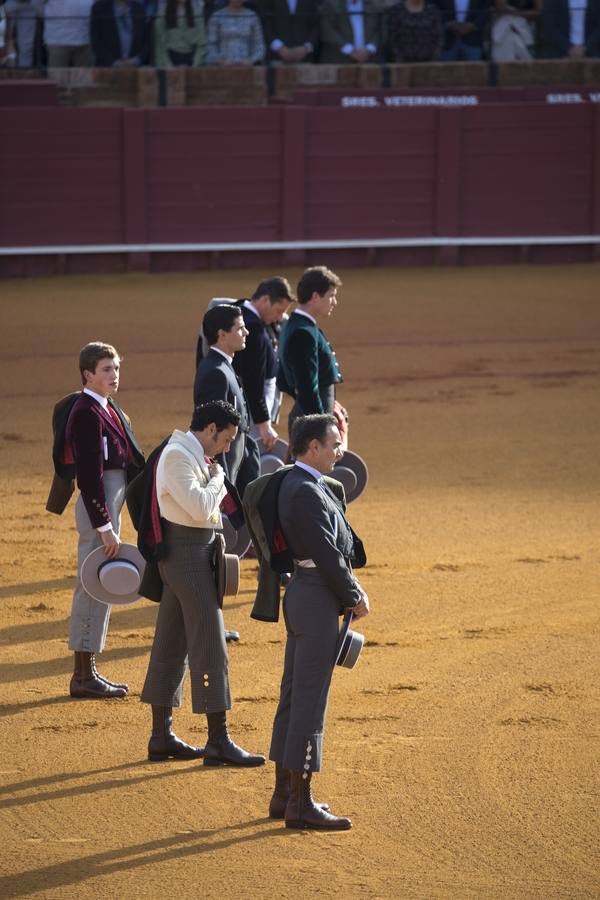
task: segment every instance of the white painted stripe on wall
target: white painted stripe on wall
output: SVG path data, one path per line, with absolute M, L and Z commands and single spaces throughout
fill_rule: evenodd
M 72 254 L 210 252 L 329 249 L 423 247 L 501 246 L 566 245 L 600 244 L 600 235 L 590 235 L 463 237 L 370 238 L 290 241 L 199 243 L 177 243 L 66 245 L 0 247 L 0 256 Z

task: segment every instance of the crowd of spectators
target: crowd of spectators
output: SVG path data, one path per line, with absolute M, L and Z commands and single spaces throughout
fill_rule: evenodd
M 310 63 L 335 64 L 353 63 L 418 62 L 491 59 L 497 63 L 541 57 L 600 57 L 600 0 L 363 0 L 204 0 L 84 0 L 0 0 L 0 64 L 30 68 L 36 66 L 60 67 L 153 65 L 162 68 L 177 66 Z

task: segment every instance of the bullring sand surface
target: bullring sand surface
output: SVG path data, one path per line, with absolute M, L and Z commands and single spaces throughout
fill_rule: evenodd
M 89 898 L 434 898 L 600 898 L 598 847 L 598 604 L 600 561 L 600 270 L 599 266 L 344 270 L 340 304 L 326 327 L 346 376 L 338 397 L 350 410 L 350 445 L 369 462 L 369 488 L 349 510 L 352 524 L 365 541 L 369 562 L 360 577 L 372 600 L 372 615 L 361 624 L 367 643 L 357 668 L 335 672 L 326 735 L 324 770 L 315 780 L 315 794 L 355 822 L 351 833 L 293 832 L 266 818 L 274 766 L 248 771 L 205 768 L 195 763 L 148 763 L 149 710 L 139 702 L 158 606 L 146 600 L 114 612 L 100 671 L 131 686 L 122 701 L 73 701 L 67 695 L 71 661 L 66 640 L 75 562 L 74 507 L 59 518 L 43 510 L 50 479 L 50 415 L 54 401 L 77 387 L 76 354 L 88 339 L 111 340 L 124 354 L 120 397 L 147 452 L 173 428 L 189 423 L 196 333 L 210 296 L 245 296 L 267 272 L 238 271 L 175 275 L 84 276 L 1 282 L 2 360 L 0 591 L 0 897 Z M 226 624 L 241 631 L 242 641 L 230 649 L 233 736 L 249 749 L 267 752 L 285 645 L 283 625 L 251 621 L 256 564 L 244 560 L 240 595 L 226 603 Z M 174 725 L 181 737 L 203 743 L 206 723 L 190 712 L 189 686 Z M 123 534 L 134 537 L 127 514 Z

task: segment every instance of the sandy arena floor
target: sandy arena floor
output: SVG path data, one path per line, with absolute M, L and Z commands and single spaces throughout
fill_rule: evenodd
M 125 357 L 120 398 L 146 451 L 189 418 L 195 339 L 209 297 L 247 294 L 267 272 L 242 271 L 178 276 L 77 277 L 0 283 L 2 330 L 0 657 L 0 898 L 299 898 L 303 897 L 488 898 L 600 898 L 598 847 L 598 566 L 600 562 L 600 266 L 457 269 L 344 271 L 340 305 L 327 326 L 347 379 L 338 395 L 351 413 L 350 445 L 369 462 L 370 486 L 349 513 L 368 550 L 369 563 L 362 576 L 374 609 L 363 625 L 368 643 L 356 670 L 336 672 L 330 703 L 324 771 L 315 781 L 316 795 L 355 820 L 352 832 L 334 835 L 290 832 L 266 817 L 274 770 L 210 770 L 193 763 L 147 763 L 148 709 L 139 702 L 158 607 L 147 600 L 114 612 L 101 671 L 130 685 L 130 696 L 121 702 L 70 701 L 67 692 L 72 660 L 65 643 L 75 560 L 74 506 L 61 519 L 43 511 L 51 473 L 50 409 L 57 398 L 78 386 L 76 359 L 80 346 L 92 338 L 113 341 Z M 245 561 L 241 594 L 226 606 L 226 625 L 241 630 L 242 642 L 231 648 L 232 735 L 250 749 L 267 751 L 282 663 L 284 628 L 250 621 L 255 565 Z M 189 693 L 175 723 L 181 737 L 203 742 L 205 723 L 189 711 Z M 125 536 L 134 536 L 125 516 Z

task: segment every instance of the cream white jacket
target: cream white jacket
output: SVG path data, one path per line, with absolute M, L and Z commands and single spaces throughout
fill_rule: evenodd
M 160 457 L 156 474 L 156 491 L 161 516 L 172 523 L 190 527 L 222 529 L 222 520 L 219 507 L 226 494 L 223 471 L 211 479 L 202 446 L 196 437 L 189 431 L 185 433 L 175 430 Z

